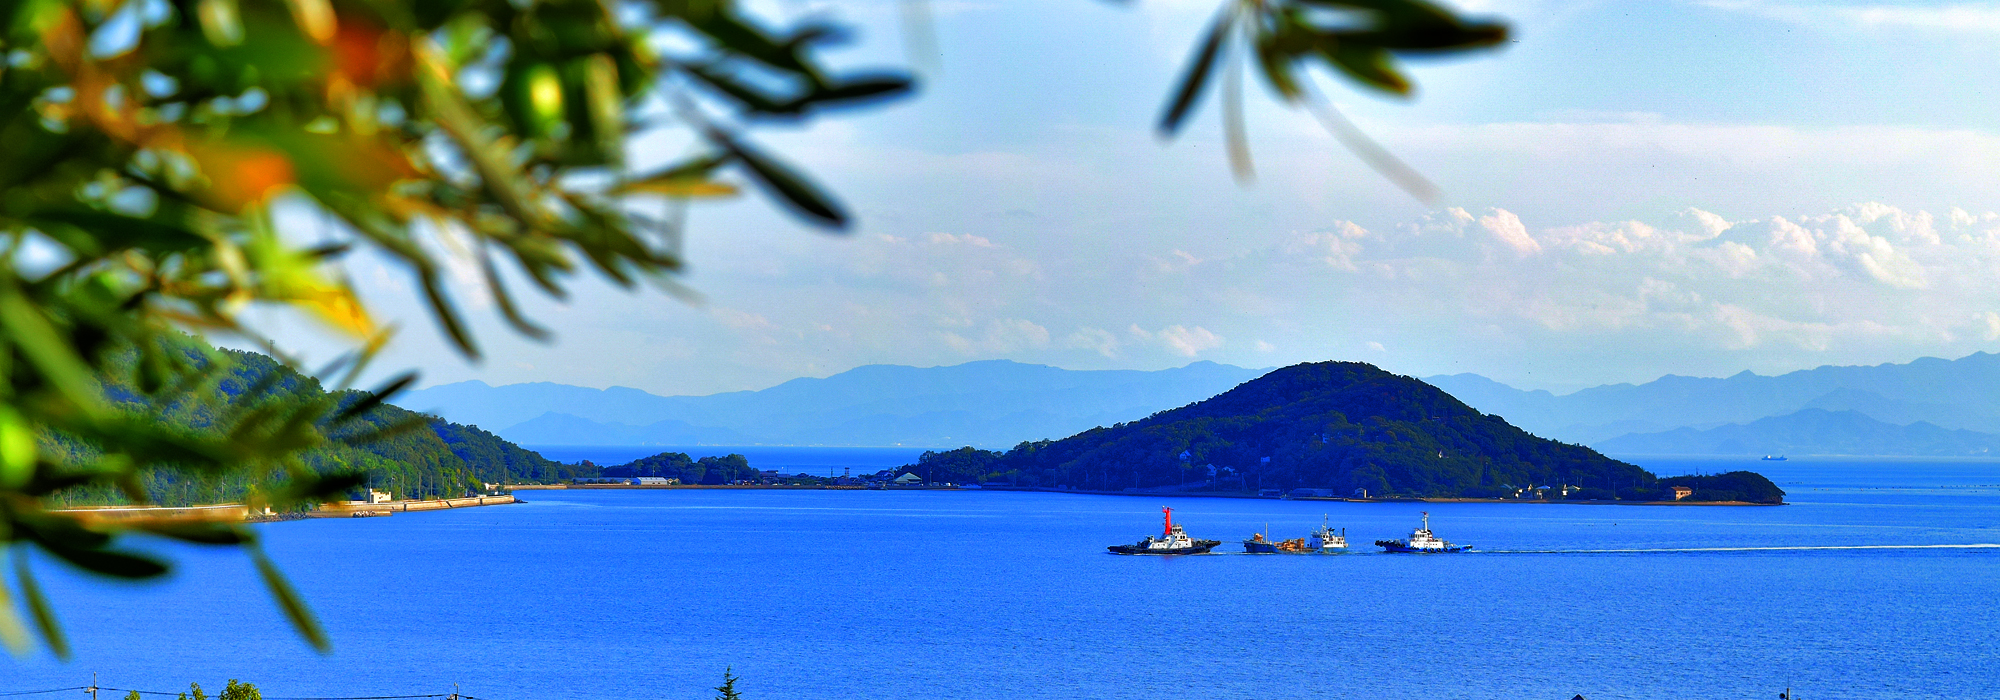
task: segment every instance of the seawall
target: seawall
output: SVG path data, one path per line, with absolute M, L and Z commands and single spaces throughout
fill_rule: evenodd
M 74 516 L 86 524 L 106 524 L 152 522 L 243 522 L 249 519 L 250 509 L 244 504 L 220 504 L 216 505 L 181 507 L 140 506 L 85 506 L 51 511 L 57 513 Z
M 273 513 L 266 511 L 254 512 L 245 504 L 224 504 L 182 507 L 142 506 L 85 506 L 56 510 L 51 512 L 74 516 L 86 524 L 119 524 L 189 522 L 267 522 L 308 518 L 381 516 L 399 512 L 423 511 L 517 503 L 511 495 L 431 500 L 397 501 L 383 503 L 339 502 L 323 505 L 316 509 L 301 513 Z
M 449 499 L 392 501 L 377 503 L 355 501 L 328 503 L 309 513 L 309 517 L 365 517 L 403 512 L 425 511 L 517 503 L 516 499 L 510 495 L 480 496 Z
M 524 484 L 504 486 L 508 490 L 518 491 L 529 490 L 663 490 L 686 489 L 736 490 L 870 490 L 865 486 L 817 485 L 698 485 L 684 484 L 662 485 L 602 484 Z M 891 486 L 884 490 L 960 490 L 953 486 Z

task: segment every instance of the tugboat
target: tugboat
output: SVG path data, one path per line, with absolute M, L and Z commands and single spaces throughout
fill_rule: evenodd
M 1165 518 L 1165 528 L 1162 536 L 1158 538 L 1149 536 L 1132 545 L 1116 545 L 1107 547 L 1109 551 L 1116 554 L 1135 555 L 1178 555 L 1207 553 L 1222 542 L 1215 540 L 1194 540 L 1187 535 L 1182 527 L 1173 523 L 1171 519 L 1171 508 L 1162 508 Z
M 1330 553 L 1334 550 L 1344 550 L 1347 546 L 1344 527 L 1337 533 L 1327 524 L 1323 515 L 1323 523 L 1322 527 L 1314 531 L 1306 543 L 1306 550 L 1324 553 Z
M 1386 553 L 1447 553 L 1468 551 L 1473 548 L 1469 545 L 1456 545 L 1435 537 L 1428 527 L 1428 513 L 1423 511 L 1423 526 L 1413 531 L 1409 541 L 1395 540 L 1379 540 L 1374 543 L 1384 548 Z

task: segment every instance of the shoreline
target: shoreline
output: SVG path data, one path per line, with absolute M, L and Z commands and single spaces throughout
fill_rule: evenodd
M 703 485 L 684 484 L 662 485 L 594 484 L 532 484 L 504 485 L 503 489 L 508 491 L 529 490 L 661 490 L 684 489 L 737 490 L 886 490 L 908 491 L 929 490 L 980 490 L 949 486 L 896 486 L 883 489 L 871 489 L 865 486 L 816 485 Z
M 254 514 L 246 504 L 220 504 L 178 507 L 152 506 L 83 506 L 49 511 L 53 513 L 75 516 L 87 525 L 142 523 L 262 523 L 324 518 L 384 517 L 399 512 L 414 512 L 512 504 L 520 502 L 511 495 L 368 503 L 350 501 L 324 504 L 308 511 L 280 513 L 266 511 Z
M 973 488 L 953 486 L 896 486 L 874 489 L 865 486 L 717 485 L 548 484 L 507 485 L 506 490 L 660 490 L 689 489 L 734 490 L 807 490 L 956 491 L 1004 491 L 1091 495 L 1216 498 L 1372 503 L 1477 503 L 1555 505 L 1668 506 L 1729 507 L 1765 507 L 1790 505 L 1786 503 L 1759 503 L 1740 501 L 1623 501 L 1512 499 L 1443 497 L 1396 497 L 1368 498 L 1301 496 L 1263 496 L 1254 494 L 1223 492 L 1151 492 L 1111 491 L 1009 486 L 984 486 Z

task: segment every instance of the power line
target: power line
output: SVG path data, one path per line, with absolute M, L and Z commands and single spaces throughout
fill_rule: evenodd
M 265 696 L 263 700 L 410 700 L 426 698 L 441 698 L 452 697 L 451 693 L 374 696 L 339 696 L 285 697 Z M 100 690 L 116 692 L 137 693 L 144 695 L 177 696 L 184 695 L 184 691 L 178 692 L 148 691 L 105 687 L 99 687 Z M 83 690 L 88 688 L 79 687 L 47 691 L 28 691 L 17 693 L 0 693 L 0 697 L 21 694 L 57 692 L 61 690 Z M 462 695 L 456 697 L 468 700 L 481 700 Z
M 450 692 L 433 692 L 424 696 L 350 696 L 350 698 L 264 698 L 264 700 L 404 700 L 404 698 L 450 698 Z M 460 696 L 461 699 L 467 696 Z
M 287 697 L 265 696 L 263 700 L 415 700 L 433 698 L 450 698 L 454 700 L 487 700 L 458 693 L 431 693 L 426 694 L 391 695 L 377 696 L 315 696 Z M 76 691 L 92 692 L 103 691 L 122 693 L 134 693 L 144 696 L 166 696 L 177 697 L 185 695 L 185 691 L 154 691 L 107 687 L 92 685 L 40 690 L 0 691 L 0 697 L 10 697 L 36 695 Z

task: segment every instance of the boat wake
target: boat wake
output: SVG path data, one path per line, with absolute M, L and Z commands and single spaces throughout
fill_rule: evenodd
M 1688 553 L 1711 552 L 1863 550 L 1975 549 L 2000 549 L 2000 543 L 1975 543 L 1967 544 L 1856 545 L 1781 546 L 1717 547 L 1604 549 L 1498 550 L 1484 550 L 1493 554 L 1613 554 L 1636 553 Z

